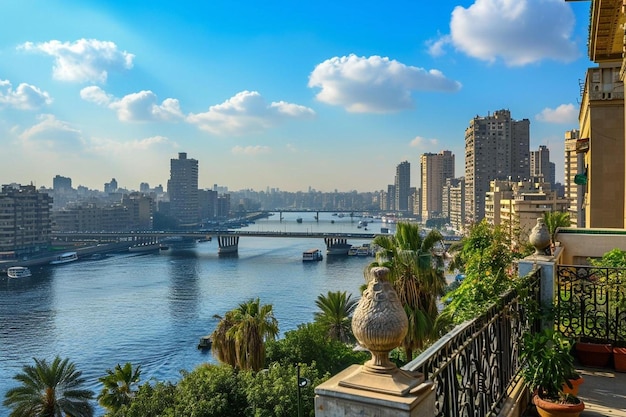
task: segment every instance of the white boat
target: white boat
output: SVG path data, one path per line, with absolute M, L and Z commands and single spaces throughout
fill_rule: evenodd
M 57 257 L 49 263 L 52 265 L 62 264 L 66 263 L 71 262 L 78 260 L 78 257 L 76 252 L 67 252 L 57 256 Z
M 158 243 L 153 243 L 155 244 L 142 244 L 134 246 L 130 246 L 128 250 L 131 252 L 139 253 L 146 252 L 154 252 L 159 251 L 162 247 L 162 245 Z
M 29 277 L 32 275 L 30 269 L 27 267 L 19 266 L 15 266 L 13 267 L 9 267 L 7 270 L 7 274 L 9 278 L 18 278 Z
M 303 254 L 302 258 L 303 262 L 314 261 L 321 261 L 323 258 L 323 256 L 319 249 L 309 249 L 311 250 L 304 251 Z

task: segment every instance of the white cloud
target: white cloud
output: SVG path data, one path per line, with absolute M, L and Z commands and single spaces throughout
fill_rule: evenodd
M 439 70 L 428 70 L 406 65 L 386 57 L 374 56 L 368 58 L 352 55 L 332 58 L 317 65 L 310 76 L 308 86 L 322 88 L 316 96 L 319 101 L 332 105 L 343 106 L 348 112 L 359 112 L 384 113 L 398 111 L 413 107 L 412 91 L 439 91 L 452 92 L 460 89 L 461 83 L 446 78 Z
M 445 37 L 434 43 L 437 47 L 434 52 L 440 51 L 441 43 L 450 43 L 458 50 L 472 57 L 493 63 L 499 57 L 509 66 L 520 66 L 546 59 L 568 62 L 572 61 L 580 55 L 575 43 L 571 39 L 575 23 L 575 18 L 569 4 L 561 0 L 476 0 L 468 9 L 458 5 L 452 13 L 450 25 L 451 34 L 449 38 Z
M 102 83 L 106 82 L 109 71 L 120 71 L 132 68 L 134 55 L 127 52 L 118 50 L 117 46 L 114 42 L 83 38 L 72 43 L 55 40 L 35 44 L 28 41 L 17 48 L 29 51 L 42 52 L 54 58 L 53 77 L 59 80 L 77 82 L 95 82 Z
M 210 107 L 206 113 L 189 114 L 186 120 L 201 129 L 217 135 L 239 134 L 267 129 L 289 119 L 307 119 L 315 116 L 315 112 L 307 107 L 280 101 L 267 104 L 262 96 L 257 91 L 242 91 L 224 102 Z
M 254 155 L 270 153 L 271 149 L 269 147 L 260 145 L 254 146 L 248 146 L 244 147 L 240 146 L 236 146 L 232 148 L 232 153 L 236 155 Z
M 578 120 L 578 116 L 579 110 L 572 104 L 563 104 L 554 109 L 546 108 L 542 110 L 542 112 L 536 115 L 536 119 L 540 121 L 548 123 L 563 124 L 577 124 Z
M 56 119 L 55 115 L 47 114 L 39 115 L 39 123 L 23 131 L 19 136 L 25 145 L 56 151 L 60 153 L 73 154 L 83 148 L 84 144 L 84 140 L 81 131 L 73 127 L 69 123 Z
M 94 138 L 90 145 L 90 151 L 96 153 L 103 155 L 114 155 L 125 156 L 132 155 L 134 159 L 137 151 L 144 153 L 148 151 L 163 148 L 169 151 L 174 148 L 178 148 L 178 144 L 163 136 L 155 136 L 147 138 L 127 141 L 123 141 L 108 139 L 100 139 Z
M 10 107 L 22 110 L 30 110 L 37 109 L 50 104 L 52 100 L 49 94 L 35 86 L 24 83 L 19 84 L 17 89 L 13 90 L 10 81 L 6 80 L 0 80 L 0 108 L 5 107 Z
M 174 121 L 183 119 L 184 117 L 177 99 L 168 98 L 158 105 L 157 97 L 152 91 L 146 90 L 135 93 L 129 94 L 120 99 L 118 99 L 108 94 L 98 86 L 90 86 L 82 89 L 80 93 L 82 99 L 116 110 L 119 121 Z
M 411 147 L 415 147 L 425 149 L 429 149 L 438 146 L 438 140 L 436 139 L 428 139 L 418 136 L 415 137 L 415 138 L 411 140 L 410 145 Z

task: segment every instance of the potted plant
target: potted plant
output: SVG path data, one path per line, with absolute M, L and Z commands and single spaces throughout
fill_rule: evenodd
M 551 329 L 545 329 L 537 333 L 525 333 L 522 342 L 521 358 L 523 362 L 522 376 L 533 394 L 533 401 L 540 416 L 549 417 L 561 415 L 574 417 L 579 415 L 584 409 L 584 403 L 576 395 L 565 393 L 563 387 L 573 387 L 570 379 L 577 374 L 574 364 L 574 359 L 570 352 L 572 345 L 569 339 Z

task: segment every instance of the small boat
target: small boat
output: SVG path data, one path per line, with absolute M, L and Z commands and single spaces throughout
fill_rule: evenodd
M 197 348 L 202 350 L 206 349 L 210 349 L 212 346 L 212 339 L 210 335 L 205 335 L 200 338 Z
M 62 264 L 70 262 L 77 261 L 78 257 L 76 252 L 66 252 L 55 257 L 55 259 L 50 262 L 50 265 L 55 265 Z
M 150 244 L 141 244 L 133 246 L 128 247 L 129 252 L 140 253 L 147 252 L 158 251 L 161 249 L 162 245 L 158 243 L 154 243 Z
M 9 267 L 7 270 L 7 274 L 9 278 L 20 278 L 29 277 L 32 275 L 30 269 L 27 267 L 19 266 L 15 266 L 13 267 Z
M 309 249 L 311 250 L 304 251 L 303 254 L 302 258 L 303 262 L 314 261 L 321 261 L 323 258 L 323 256 L 319 249 Z
M 297 223 L 302 223 L 303 221 L 304 220 L 300 217 L 299 217 L 296 219 Z
M 353 246 L 348 250 L 348 255 L 351 256 L 356 256 L 357 254 L 357 247 Z

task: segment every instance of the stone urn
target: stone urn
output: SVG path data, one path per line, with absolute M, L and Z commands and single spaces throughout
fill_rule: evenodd
M 408 331 L 408 319 L 401 303 L 391 283 L 386 280 L 390 269 L 383 267 L 376 267 L 371 269 L 369 282 L 354 312 L 352 320 L 352 330 L 359 344 L 371 352 L 372 358 L 355 374 L 339 383 L 340 385 L 400 395 L 404 395 L 420 381 L 414 376 L 398 368 L 389 358 L 389 352 L 401 344 Z
M 530 243 L 535 247 L 534 255 L 544 255 L 549 254 L 549 250 L 551 238 L 547 227 L 543 218 L 537 218 L 537 222 L 531 231 L 529 238 Z

